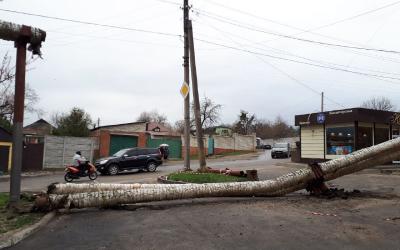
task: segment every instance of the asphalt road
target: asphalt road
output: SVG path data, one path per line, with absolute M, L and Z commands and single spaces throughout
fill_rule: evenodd
M 349 249 L 388 249 L 398 250 L 400 245 L 400 198 L 364 191 L 357 197 L 351 197 L 345 200 L 339 198 L 331 200 L 313 198 L 301 193 L 296 193 L 283 198 L 204 199 L 147 204 L 143 206 L 134 206 L 129 210 L 96 210 L 76 211 L 58 216 L 47 226 L 11 249 L 88 249 L 233 249 L 322 249 L 326 250 Z M 400 181 L 400 176 L 391 181 Z
M 257 154 L 253 154 L 237 156 L 226 157 L 215 159 L 209 159 L 207 162 L 209 167 L 218 168 L 225 168 L 245 170 L 248 169 L 257 169 L 259 173 L 259 178 L 264 179 L 273 178 L 293 170 L 292 168 L 283 169 L 275 167 L 273 164 L 290 161 L 287 159 L 271 159 L 269 150 Z M 165 175 L 183 169 L 183 164 L 171 161 L 158 168 L 156 172 L 152 173 L 144 172 L 136 172 L 124 173 L 114 176 L 103 176 L 99 175 L 97 182 L 106 183 L 155 183 L 158 176 Z M 49 184 L 57 182 L 64 182 L 64 172 L 57 172 L 48 176 L 29 177 L 23 178 L 21 182 L 21 190 L 38 192 L 46 189 Z M 0 183 L 0 192 L 9 192 L 9 181 L 3 179 Z M 191 168 L 195 170 L 198 168 L 198 161 L 191 161 Z M 78 183 L 89 182 L 89 178 L 83 178 L 73 182 Z

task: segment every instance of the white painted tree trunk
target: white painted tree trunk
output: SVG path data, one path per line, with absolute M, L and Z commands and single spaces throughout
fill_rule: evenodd
M 258 196 L 278 196 L 299 190 L 304 189 L 307 185 L 315 177 L 311 169 L 305 168 L 282 176 L 272 180 L 253 182 L 219 183 L 203 184 L 173 184 L 169 185 L 161 184 L 134 184 L 130 185 L 118 184 L 100 184 L 92 185 L 88 184 L 77 187 L 64 184 L 57 184 L 56 188 L 49 195 L 49 199 L 53 208 L 74 208 L 97 207 L 112 206 L 120 204 L 125 204 L 155 201 L 210 197 Z M 400 137 L 393 140 L 368 148 L 353 153 L 344 157 L 320 164 L 326 180 L 330 180 L 359 171 L 363 169 L 385 163 L 400 158 Z M 72 191 L 81 193 L 67 193 Z
M 96 192 L 108 191 L 123 190 L 131 190 L 144 188 L 149 189 L 153 188 L 158 188 L 162 185 L 158 184 L 143 184 L 139 183 L 131 184 L 123 184 L 101 183 L 84 183 L 80 184 L 68 183 L 56 183 L 49 186 L 48 190 L 48 194 L 71 194 L 75 193 Z M 166 187 L 174 186 L 177 184 L 162 184 Z

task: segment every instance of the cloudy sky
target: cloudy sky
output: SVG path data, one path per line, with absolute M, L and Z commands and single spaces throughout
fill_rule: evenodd
M 400 54 L 339 47 L 334 45 L 400 51 L 400 36 L 398 32 L 400 5 L 393 0 L 331 0 L 275 1 L 247 0 L 191 0 L 193 7 L 191 14 L 194 28 L 199 86 L 199 93 L 223 105 L 221 122 L 228 123 L 235 121 L 241 109 L 254 113 L 260 118 L 272 120 L 279 115 L 292 124 L 296 115 L 320 110 L 320 92 L 325 91 L 325 110 L 356 107 L 371 96 L 387 96 L 400 108 Z M 183 79 L 182 59 L 183 47 L 182 38 L 182 12 L 178 0 L 116 0 L 112 1 L 94 0 L 79 1 L 75 0 L 2 0 L 0 4 L 0 9 L 9 10 L 172 34 L 177 36 L 169 36 L 75 23 L 0 11 L 0 19 L 41 28 L 47 32 L 47 39 L 43 46 L 43 60 L 37 60 L 31 65 L 34 69 L 28 72 L 27 82 L 41 96 L 38 106 L 45 111 L 45 119 L 55 112 L 66 112 L 75 106 L 83 108 L 96 120 L 100 117 L 102 125 L 134 121 L 142 111 L 159 110 L 172 122 L 183 118 L 183 100 L 179 92 Z M 11 42 L 0 41 L 0 55 L 8 52 L 14 56 L 15 51 Z M 25 122 L 29 123 L 37 119 L 36 115 L 29 115 Z

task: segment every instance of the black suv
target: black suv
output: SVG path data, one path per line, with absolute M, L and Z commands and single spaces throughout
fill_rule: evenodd
M 157 167 L 162 164 L 162 157 L 159 149 L 155 148 L 127 148 L 119 151 L 112 156 L 96 160 L 95 165 L 98 171 L 103 174 L 115 175 L 122 171 L 125 171 L 135 169 L 143 170 L 144 169 L 150 172 L 156 171 Z

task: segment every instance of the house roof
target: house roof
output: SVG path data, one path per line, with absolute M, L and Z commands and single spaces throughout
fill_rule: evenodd
M 53 126 L 45 120 L 44 119 L 40 119 L 35 122 L 31 124 L 24 127 L 24 129 L 34 129 L 39 128 L 44 125 L 50 125 L 52 128 Z
M 143 122 L 139 121 L 141 122 L 137 122 L 125 123 L 117 124 L 109 125 L 101 126 L 91 129 L 91 131 L 95 131 L 100 129 L 109 128 L 121 126 L 130 125 L 140 124 L 144 124 L 147 122 Z

